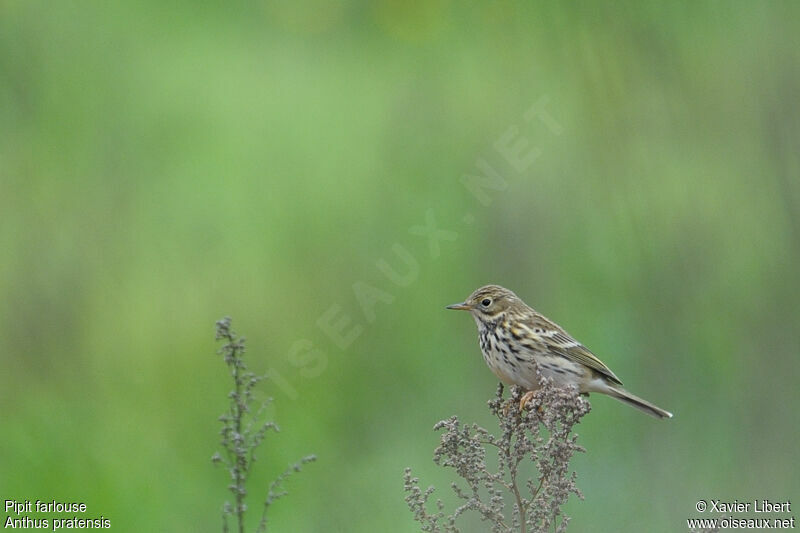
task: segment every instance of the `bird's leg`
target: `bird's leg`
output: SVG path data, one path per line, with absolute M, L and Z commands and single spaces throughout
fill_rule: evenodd
M 512 405 L 515 405 L 516 401 L 514 397 L 518 394 L 516 387 L 510 389 L 511 393 L 503 408 L 503 417 L 507 417 Z
M 507 417 L 511 405 L 513 405 L 514 401 L 511 397 L 505 403 L 504 407 L 503 408 L 503 417 Z

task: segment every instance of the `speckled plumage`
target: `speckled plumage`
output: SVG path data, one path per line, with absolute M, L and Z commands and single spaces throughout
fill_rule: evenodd
M 577 387 L 581 393 L 599 392 L 616 398 L 658 418 L 671 418 L 672 414 L 626 391 L 618 377 L 589 350 L 560 327 L 527 305 L 511 291 L 496 285 L 488 285 L 475 290 L 465 302 L 452 305 L 447 308 L 470 311 L 478 326 L 480 347 L 485 361 L 494 374 L 506 384 L 520 386 L 529 391 L 535 391 L 539 386 L 536 370 L 559 385 Z

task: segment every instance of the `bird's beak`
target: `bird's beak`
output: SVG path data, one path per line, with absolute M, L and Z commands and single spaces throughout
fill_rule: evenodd
M 466 303 L 467 302 L 461 302 L 463 303 L 459 303 L 447 306 L 446 309 L 457 310 L 471 310 L 471 306 Z

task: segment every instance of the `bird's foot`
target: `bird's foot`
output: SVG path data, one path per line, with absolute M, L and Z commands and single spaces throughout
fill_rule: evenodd
M 524 411 L 526 407 L 528 402 L 530 402 L 533 397 L 534 397 L 535 391 L 527 391 L 521 398 L 519 404 L 519 409 L 520 411 Z

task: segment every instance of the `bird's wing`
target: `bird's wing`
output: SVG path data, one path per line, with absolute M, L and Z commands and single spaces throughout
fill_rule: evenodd
M 586 347 L 576 340 L 561 328 L 543 317 L 539 316 L 528 324 L 547 347 L 551 353 L 562 356 L 570 360 L 591 368 L 615 383 L 622 385 L 622 383 L 614 373 Z

